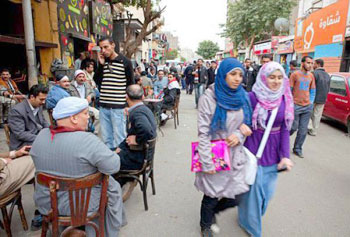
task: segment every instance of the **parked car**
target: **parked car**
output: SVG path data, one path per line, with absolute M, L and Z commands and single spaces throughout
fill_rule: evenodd
M 350 82 L 350 73 L 330 73 L 331 79 L 330 87 L 330 91 L 328 94 L 326 103 L 324 108 L 323 115 L 324 117 L 333 119 L 347 126 L 347 131 L 350 135 L 350 88 L 349 90 Z

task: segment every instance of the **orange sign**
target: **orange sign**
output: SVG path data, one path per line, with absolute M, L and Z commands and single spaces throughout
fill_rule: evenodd
M 337 0 L 339 1 L 315 12 L 311 14 L 306 18 L 300 18 L 296 20 L 296 24 L 294 44 L 295 51 L 299 53 L 308 52 L 313 52 L 315 47 L 315 46 L 340 42 L 344 41 L 344 35 L 346 26 L 347 16 L 349 5 L 349 0 Z

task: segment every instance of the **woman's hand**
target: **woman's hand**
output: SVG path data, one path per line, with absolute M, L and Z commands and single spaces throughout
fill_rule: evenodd
M 278 170 L 282 170 L 281 169 L 285 168 L 288 170 L 286 171 L 290 171 L 292 168 L 294 164 L 293 163 L 289 158 L 282 158 L 277 167 Z
M 209 171 L 203 171 L 203 173 L 208 174 L 215 174 L 216 172 L 216 170 L 211 170 Z
M 228 146 L 233 147 L 239 144 L 240 142 L 239 138 L 234 134 L 230 135 L 227 139 L 226 137 L 226 142 Z
M 251 131 L 250 127 L 245 124 L 242 124 L 239 128 L 241 132 L 244 136 L 250 136 L 252 133 L 252 129 Z

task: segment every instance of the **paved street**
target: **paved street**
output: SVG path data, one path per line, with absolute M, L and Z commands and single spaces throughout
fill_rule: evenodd
M 305 159 L 291 157 L 295 163 L 295 169 L 290 173 L 284 173 L 279 176 L 277 191 L 263 220 L 263 236 L 350 236 L 350 200 L 350 174 L 349 169 L 350 165 L 349 152 L 350 139 L 344 136 L 345 129 L 331 122 L 322 122 L 321 126 L 317 137 L 307 137 L 304 151 Z M 148 191 L 149 203 L 149 211 L 144 211 L 141 192 L 137 187 L 131 197 L 125 204 L 129 224 L 122 229 L 121 236 L 151 236 L 199 236 L 199 211 L 202 194 L 197 191 L 193 185 L 194 179 L 194 174 L 190 172 L 190 142 L 197 140 L 196 110 L 194 108 L 194 95 L 190 96 L 182 94 L 180 108 L 180 127 L 175 131 L 172 119 L 163 129 L 164 137 L 159 134 L 155 159 L 155 177 L 157 194 L 152 196 L 150 186 Z M 220 215 L 217 222 L 221 228 L 220 236 L 247 236 L 237 225 L 237 209 L 231 209 Z M 32 197 L 33 188 L 30 184 L 23 188 L 24 208 L 29 226 L 33 215 L 34 209 Z M 40 232 L 23 232 L 17 210 L 14 210 L 12 228 L 14 236 L 40 236 Z M 1 129 L 1 151 L 6 150 L 5 138 Z M 4 232 L 0 229 L 0 236 L 5 236 Z

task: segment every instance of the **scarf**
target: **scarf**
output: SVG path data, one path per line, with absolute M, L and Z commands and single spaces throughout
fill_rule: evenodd
M 80 131 L 84 131 L 86 130 L 75 129 L 61 126 L 53 127 L 55 126 L 50 126 L 51 139 L 53 141 L 55 135 L 59 133 L 71 132 Z
M 284 97 L 286 106 L 284 118 L 286 126 L 290 131 L 294 118 L 294 107 L 292 94 L 290 89 L 289 80 L 285 73 L 284 69 L 279 63 L 275 62 L 270 62 L 263 65 L 259 72 L 257 76 L 256 81 L 252 89 L 256 96 L 258 102 L 254 110 L 253 115 L 252 121 L 253 129 L 257 129 L 258 123 L 261 127 L 266 128 L 266 121 L 268 117 L 268 111 L 270 111 L 277 107 L 279 107 Z M 279 70 L 283 75 L 284 79 L 281 87 L 277 91 L 273 91 L 267 87 L 267 80 L 268 76 L 272 74 L 275 70 Z
M 176 78 L 172 79 L 174 80 L 169 81 L 168 85 L 168 89 L 170 90 L 176 88 L 176 89 L 180 89 L 179 83 L 178 82 Z
M 243 108 L 244 116 L 244 123 L 250 126 L 251 124 L 251 116 L 252 112 L 250 102 L 248 95 L 241 85 L 240 85 L 235 89 L 230 88 L 226 82 L 226 75 L 232 71 L 237 69 L 241 70 L 244 76 L 244 69 L 241 63 L 237 59 L 233 58 L 227 58 L 222 61 L 219 67 L 215 80 L 214 89 L 215 87 L 216 107 L 215 112 L 210 125 L 211 131 L 213 133 L 220 130 L 226 130 L 226 125 L 227 111 L 237 111 Z

